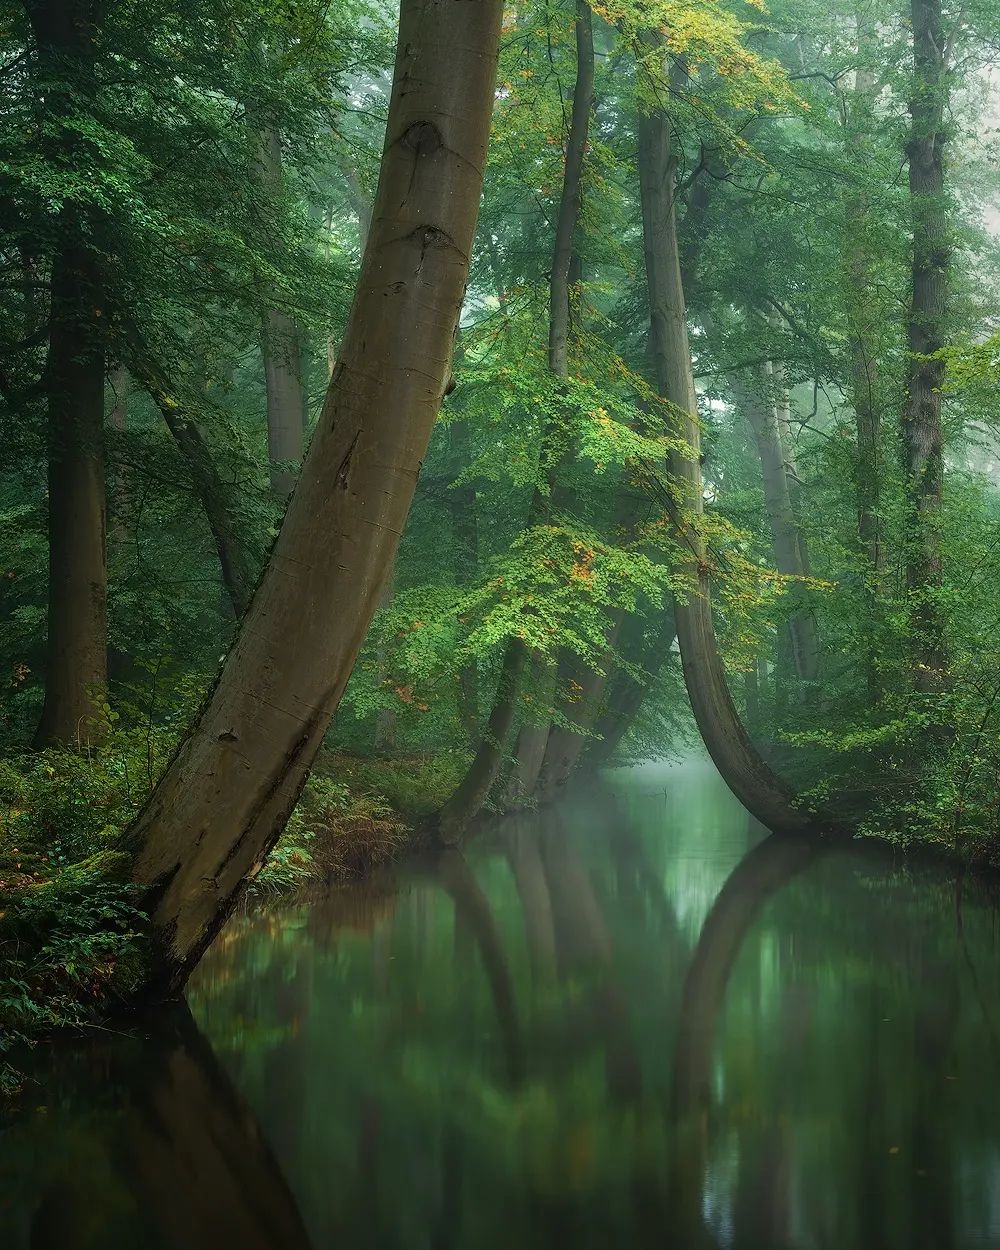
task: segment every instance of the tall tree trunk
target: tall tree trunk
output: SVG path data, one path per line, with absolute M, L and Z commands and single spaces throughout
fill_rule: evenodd
M 516 714 L 518 688 L 526 658 L 526 648 L 512 642 L 506 648 L 493 707 L 475 757 L 460 783 L 434 819 L 441 839 L 448 844 L 458 842 L 470 822 L 483 808 L 497 779 L 504 757 Z
M 79 743 L 99 738 L 105 723 L 100 711 L 107 680 L 106 565 L 106 513 L 103 439 L 106 303 L 100 255 L 94 249 L 104 226 L 97 213 L 68 203 L 59 215 L 59 244 L 52 259 L 47 364 L 49 588 L 45 703 L 35 739 L 39 745 Z M 60 165 L 72 166 L 79 141 L 77 128 L 69 120 L 86 110 L 98 91 L 93 70 L 97 52 L 98 7 L 89 0 L 33 0 L 25 6 L 37 48 L 39 125 L 48 156 Z
M 478 495 L 474 483 L 465 483 L 449 488 L 448 497 L 452 526 L 452 540 L 455 553 L 455 580 L 458 587 L 472 584 L 477 574 L 479 563 Z M 460 720 L 468 742 L 473 745 L 479 741 L 479 678 L 477 661 L 472 658 L 458 674 L 458 711 Z M 470 458 L 468 423 L 459 419 L 450 426 L 452 449 L 458 463 L 464 466 Z
M 871 209 L 867 192 L 862 185 L 849 197 L 846 207 L 848 308 L 850 365 L 850 397 L 856 420 L 857 458 L 855 482 L 858 534 L 863 552 L 873 572 L 880 571 L 884 563 L 879 519 L 880 485 L 881 421 L 877 358 L 875 351 L 870 294 L 875 260 L 865 234 Z M 847 142 L 851 158 L 860 164 L 864 160 L 868 137 L 863 125 L 871 113 L 876 83 L 874 71 L 860 67 L 856 73 L 853 97 L 849 102 Z M 858 55 L 862 54 L 869 44 L 864 17 L 858 16 Z
M 948 206 L 945 197 L 944 171 L 949 90 L 941 0 L 912 0 L 913 76 L 910 104 L 909 181 L 913 233 L 912 290 L 908 329 L 910 364 L 902 427 L 905 477 L 913 530 L 906 543 L 906 572 L 912 607 L 914 686 L 920 692 L 936 692 L 946 684 L 948 663 L 939 595 L 942 581 L 940 526 L 943 480 L 941 409 L 945 364 L 936 354 L 945 346 L 945 321 L 951 253 Z
M 779 399 L 772 386 L 775 377 L 771 376 L 757 379 L 757 386 L 733 379 L 733 393 L 753 432 L 761 464 L 765 507 L 769 519 L 777 571 L 795 579 L 807 576 L 808 570 L 804 558 L 804 543 L 794 505 L 779 414 Z M 791 651 L 796 675 L 801 681 L 814 682 L 817 676 L 819 648 L 815 616 L 808 606 L 798 606 L 790 613 L 787 623 Z M 794 584 L 789 591 L 791 599 L 802 599 L 802 586 Z
M 177 991 L 232 908 L 248 878 L 257 873 L 288 819 L 341 696 L 392 564 L 447 379 L 479 204 L 493 98 L 502 4 L 497 0 L 455 5 L 444 0 L 402 0 L 394 79 L 373 224 L 337 369 L 272 555 L 213 693 L 130 832 L 136 851 L 134 878 L 144 890 L 154 937 L 153 992 Z
M 302 356 L 299 330 L 292 316 L 285 310 L 271 306 L 262 315 L 261 338 L 266 394 L 268 445 L 271 490 L 279 501 L 286 502 L 294 487 L 304 450 L 304 398 L 302 376 Z M 258 163 L 261 188 L 271 202 L 279 199 L 282 192 L 281 134 L 274 126 L 262 130 L 259 138 Z
M 575 30 L 577 64 L 564 173 L 553 250 L 549 289 L 549 319 L 548 366 L 554 376 L 564 379 L 568 376 L 568 353 L 571 312 L 570 303 L 571 270 L 574 264 L 574 249 L 581 207 L 583 173 L 594 94 L 594 53 L 591 10 L 586 0 L 577 0 Z M 549 721 L 527 723 L 520 730 L 515 766 L 508 788 L 508 801 L 522 802 L 533 797 L 543 769 L 550 730 Z M 566 503 L 568 493 L 561 489 L 555 472 L 550 472 L 549 499 L 554 503 Z M 543 673 L 543 687 L 547 688 L 558 677 L 549 665 L 535 667 Z M 565 658 L 559 668 L 568 667 Z
M 548 365 L 555 376 L 565 378 L 568 373 L 568 343 L 570 320 L 570 279 L 582 192 L 582 173 L 593 103 L 594 59 L 591 10 L 585 0 L 576 0 L 576 31 L 577 71 L 554 248 L 550 284 Z M 502 744 L 488 730 L 469 769 L 477 784 L 463 782 L 442 811 L 442 819 L 453 839 L 477 815 L 496 781 L 503 759 Z M 527 799 L 534 791 L 544 756 L 549 725 L 545 723 L 528 722 L 519 732 L 513 772 L 507 792 Z M 509 726 L 508 712 L 513 713 L 517 692 L 502 681 L 497 696 L 510 706 L 495 708 L 490 722 Z M 508 644 L 502 671 L 524 671 L 526 657 L 512 658 L 510 650 L 523 651 L 523 644 L 513 638 Z M 529 515 L 529 526 L 535 524 L 549 506 L 540 489 L 535 492 Z M 531 664 L 532 671 L 548 675 L 549 662 Z M 482 788 L 491 769 L 489 784 Z
M 241 619 L 250 603 L 258 573 L 258 563 L 243 537 L 244 531 L 231 487 L 223 481 L 195 413 L 184 408 L 174 396 L 168 380 L 133 334 L 130 369 L 158 407 L 166 425 L 187 465 L 194 489 L 202 506 L 219 558 L 223 584 L 236 618 Z
M 622 652 L 624 660 L 642 669 L 648 677 L 648 682 L 640 682 L 629 672 L 623 669 L 615 674 L 594 727 L 596 741 L 586 754 L 586 763 L 596 768 L 607 764 L 635 722 L 647 694 L 669 658 L 676 635 L 672 612 L 663 612 L 662 625 L 652 646 L 646 646 L 642 619 L 636 616 L 626 623 Z
M 645 261 L 650 308 L 651 339 L 659 389 L 678 414 L 676 432 L 690 446 L 692 455 L 671 454 L 669 470 L 684 493 L 683 508 L 697 518 L 703 509 L 700 457 L 700 434 L 680 270 L 673 196 L 675 164 L 672 154 L 669 117 L 661 107 L 639 120 L 638 147 Z M 676 511 L 674 520 L 678 544 L 686 553 L 685 566 L 693 587 L 687 602 L 675 596 L 675 617 L 685 681 L 700 734 L 723 779 L 748 810 L 773 831 L 799 830 L 808 822 L 793 808 L 790 794 L 753 747 L 733 702 L 718 647 L 711 607 L 709 567 L 705 545 L 695 527 Z M 658 56 L 662 53 L 662 36 L 651 36 Z
M 374 739 L 374 747 L 377 753 L 392 754 L 396 748 L 398 719 L 395 708 L 387 704 L 378 709 L 376 716 Z M 391 608 L 395 595 L 395 567 L 386 579 L 376 610 L 381 612 Z M 384 641 L 377 647 L 376 664 L 376 677 L 380 690 L 385 683 L 388 668 L 387 648 Z
M 601 670 L 584 665 L 574 656 L 569 656 L 561 682 L 573 691 L 572 696 L 564 698 L 563 713 L 571 723 L 565 725 L 553 724 L 548 735 L 538 786 L 538 797 L 541 802 L 551 802 L 563 793 L 595 726 L 604 697 L 614 648 L 621 628 L 624 614 L 619 611 L 612 613 L 607 636 L 608 650 Z
M 846 299 L 849 336 L 849 396 L 855 415 L 856 441 L 855 490 L 858 541 L 866 583 L 864 596 L 871 619 L 878 622 L 880 592 L 879 585 L 887 564 L 881 516 L 883 462 L 881 406 L 885 398 L 879 360 L 878 329 L 882 313 L 872 296 L 877 258 L 870 239 L 871 205 L 866 188 L 861 182 L 848 198 L 845 207 L 846 266 Z M 859 8 L 855 19 L 859 66 L 856 72 L 853 91 L 846 98 L 846 142 L 849 159 L 859 166 L 867 159 L 871 120 L 877 89 L 877 76 L 866 63 L 876 55 L 877 32 L 872 19 Z M 877 702 L 883 685 L 877 630 L 868 630 L 864 639 L 862 660 L 870 702 Z
M 576 0 L 575 32 L 577 65 L 564 174 L 554 242 L 550 288 L 548 362 L 551 372 L 564 379 L 568 374 L 568 344 L 570 321 L 570 276 L 582 199 L 582 179 L 594 94 L 594 52 L 591 9 L 585 0 Z
M 45 698 L 36 740 L 39 745 L 81 743 L 101 738 L 105 722 L 100 709 L 107 681 L 107 620 L 106 513 L 103 436 L 105 365 L 105 347 L 94 318 L 102 314 L 103 297 L 98 262 L 82 244 L 64 244 L 53 261 L 49 346 L 46 384 L 48 395 L 48 511 L 49 557 L 48 631 Z

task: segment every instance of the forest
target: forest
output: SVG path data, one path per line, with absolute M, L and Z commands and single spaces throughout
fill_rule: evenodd
M 230 917 L 275 899 L 370 878 L 419 852 L 445 863 L 507 821 L 542 820 L 608 772 L 705 753 L 741 808 L 800 855 L 841 839 L 888 845 L 901 863 L 941 860 L 987 878 L 1000 859 L 1000 3 L 980 0 L 401 0 L 399 12 L 377 0 L 3 0 L 0 64 L 0 1087 L 21 1089 L 18 1052 L 57 1031 L 101 1027 L 180 994 Z

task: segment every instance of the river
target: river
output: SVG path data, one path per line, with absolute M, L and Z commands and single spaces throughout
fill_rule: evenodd
M 822 848 L 764 838 L 705 763 L 616 771 L 552 808 L 495 825 L 467 849 L 297 903 L 271 901 L 235 916 L 197 971 L 184 1009 L 169 1013 L 128 1037 L 110 1033 L 39 1049 L 28 1103 L 0 1127 L 0 1245 L 6 1250 L 396 1250 L 615 1250 L 619 1247 L 748 1250 L 944 1250 L 1000 1246 L 1000 961 L 992 883 L 860 846 Z

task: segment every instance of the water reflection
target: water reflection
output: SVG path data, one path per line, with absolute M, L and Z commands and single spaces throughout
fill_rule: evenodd
M 1000 1098 L 994 1095 L 1000 989 L 995 910 L 987 888 L 926 867 L 900 868 L 884 857 L 763 838 L 706 768 L 635 772 L 547 812 L 504 823 L 489 840 L 362 887 L 235 919 L 206 961 L 190 994 L 201 1037 L 188 1019 L 145 1042 L 113 1043 L 53 1058 L 44 1079 L 44 1112 L 27 1111 L 0 1136 L 0 1244 L 21 1247 L 335 1246 L 438 1248 L 659 1246 L 777 1250 L 1000 1246 Z
M 0 1245 L 33 1250 L 94 1250 L 105 1247 L 183 1247 L 204 1250 L 233 1245 L 255 1250 L 306 1250 L 311 1245 L 297 1205 L 253 1113 L 235 1089 L 185 1007 L 156 1020 L 157 1033 L 147 1042 L 126 1038 L 53 1054 L 46 1081 L 45 1101 L 12 1120 L 0 1140 Z

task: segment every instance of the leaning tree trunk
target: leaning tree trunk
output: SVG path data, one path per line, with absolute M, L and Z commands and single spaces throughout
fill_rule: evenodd
M 137 335 L 130 331 L 127 336 L 131 355 L 130 366 L 133 374 L 154 401 L 189 471 L 193 488 L 201 504 L 219 559 L 223 585 L 236 619 L 240 619 L 248 607 L 259 572 L 259 560 L 246 543 L 233 488 L 223 480 L 210 447 L 199 424 L 198 414 L 180 403 L 161 368 L 155 363 Z
M 945 344 L 945 319 L 951 252 L 948 209 L 944 183 L 946 111 L 949 94 L 941 0 L 912 0 L 913 76 L 910 106 L 909 179 L 913 234 L 912 289 L 908 329 L 910 364 L 902 427 L 905 481 L 913 527 L 906 544 L 907 582 L 912 604 L 913 682 L 919 692 L 939 691 L 947 681 L 948 660 L 939 597 L 942 580 L 940 526 L 943 480 L 943 454 L 941 416 L 945 364 L 938 354 Z
M 676 538 L 693 588 L 687 600 L 675 596 L 675 619 L 685 681 L 696 722 L 711 757 L 728 786 L 750 812 L 773 831 L 802 829 L 807 820 L 792 806 L 791 795 L 753 747 L 735 708 L 717 643 L 710 596 L 710 574 L 705 545 L 696 525 L 703 506 L 700 460 L 700 432 L 680 270 L 674 204 L 674 173 L 669 116 L 659 107 L 639 120 L 638 148 L 644 248 L 650 311 L 651 342 L 660 392 L 675 408 L 678 435 L 690 446 L 690 455 L 672 454 L 668 469 L 684 495 L 682 507 L 694 523 L 672 505 Z M 654 35 L 657 47 L 662 47 L 662 37 Z
M 235 903 L 246 881 L 259 870 L 294 806 L 352 669 L 396 551 L 448 375 L 452 346 L 466 282 L 488 140 L 502 4 L 497 0 L 402 0 L 393 89 L 372 227 L 337 367 L 298 484 L 267 567 L 211 697 L 130 832 L 136 850 L 135 879 L 145 892 L 154 937 L 153 992 L 170 993 L 179 988 Z
M 96 249 L 104 225 L 97 212 L 69 203 L 63 207 L 58 223 L 60 243 L 52 259 L 47 363 L 49 586 L 45 701 L 36 737 L 38 745 L 79 743 L 99 737 L 105 721 L 100 712 L 107 680 L 106 565 L 106 512 L 104 470 L 103 425 L 107 311 L 100 254 Z M 35 87 L 44 155 L 61 167 L 72 167 L 80 144 L 76 119 L 87 113 L 98 91 L 94 70 L 99 40 L 95 7 L 84 0 L 36 0 L 26 8 L 37 50 Z
M 582 192 L 582 173 L 593 103 L 594 59 L 591 10 L 586 0 L 576 0 L 576 26 L 577 76 L 574 92 L 563 182 L 554 244 L 550 288 L 548 365 L 557 378 L 568 376 L 568 348 L 570 321 L 570 277 Z M 441 811 L 441 831 L 452 840 L 478 815 L 497 778 L 504 758 L 503 743 L 488 726 L 468 774 Z M 507 791 L 518 800 L 532 796 L 542 764 L 549 727 L 547 716 L 540 722 L 526 721 L 519 732 L 513 772 Z M 516 706 L 517 688 L 504 678 L 499 685 L 490 725 L 509 728 Z M 512 657 L 509 652 L 525 650 L 521 641 L 510 639 L 501 672 L 523 672 L 525 657 Z M 536 489 L 530 510 L 529 526 L 537 523 L 547 506 L 540 489 Z M 548 665 L 544 660 L 531 663 L 533 675 L 541 674 L 543 685 L 548 683 Z

